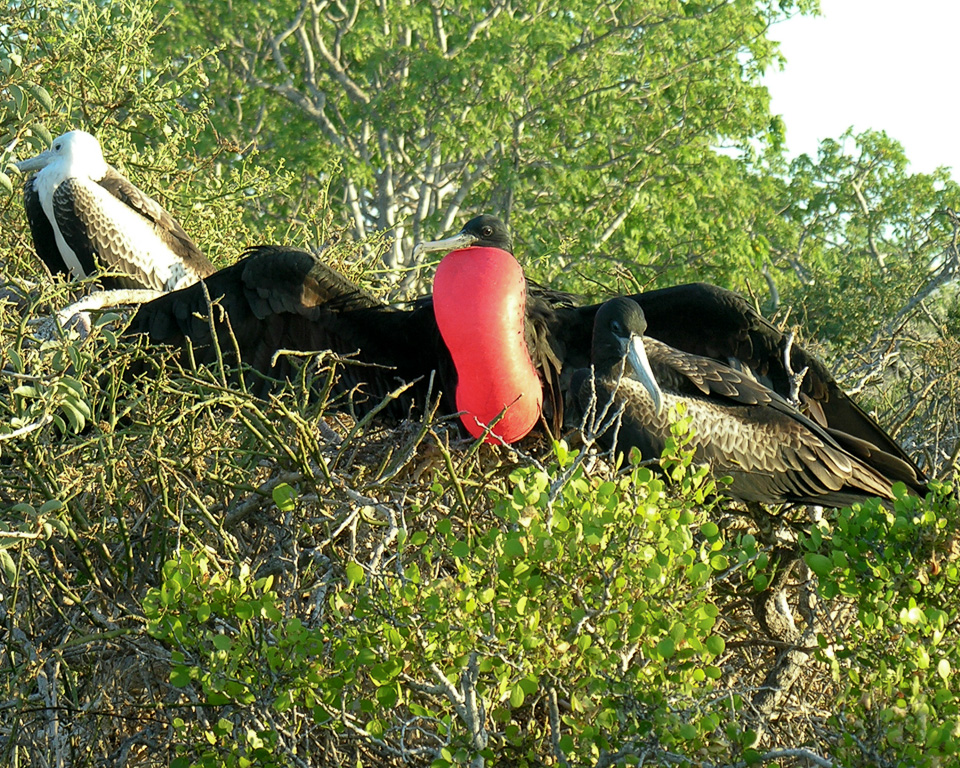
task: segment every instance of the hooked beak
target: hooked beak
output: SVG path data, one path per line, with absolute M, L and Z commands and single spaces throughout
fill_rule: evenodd
M 53 155 L 53 150 L 50 148 L 31 158 L 20 161 L 14 164 L 21 173 L 42 169 L 51 162 Z
M 641 336 L 632 336 L 627 343 L 626 356 L 637 378 L 651 396 L 658 416 L 662 410 L 662 393 L 651 369 Z
M 422 254 L 437 251 L 450 251 L 465 248 L 474 244 L 479 238 L 473 235 L 461 231 L 460 233 L 445 239 L 432 241 L 423 241 L 416 244 L 413 252 L 413 256 L 416 261 Z

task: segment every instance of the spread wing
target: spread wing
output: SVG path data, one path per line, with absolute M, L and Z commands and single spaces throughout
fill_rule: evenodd
M 238 350 L 241 361 L 255 371 L 275 379 L 291 376 L 297 364 L 289 356 L 275 356 L 276 350 L 313 351 L 327 350 L 356 362 L 345 363 L 334 392 L 341 393 L 360 388 L 354 402 L 361 409 L 375 404 L 402 383 L 418 382 L 392 411 L 399 417 L 414 402 L 424 404 L 430 372 L 440 367 L 439 335 L 431 308 L 396 309 L 384 304 L 305 251 L 267 246 L 250 249 L 239 262 L 188 288 L 170 293 L 141 307 L 131 323 L 128 332 L 146 334 L 152 342 L 182 348 L 185 362 L 191 354 L 198 363 L 208 364 L 217 360 L 217 347 L 228 366 L 236 366 Z M 271 383 L 263 380 L 263 392 Z

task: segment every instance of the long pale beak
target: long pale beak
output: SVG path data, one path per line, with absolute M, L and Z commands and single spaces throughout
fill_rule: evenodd
M 437 251 L 450 251 L 468 247 L 474 244 L 479 239 L 474 235 L 460 231 L 462 232 L 445 239 L 432 241 L 423 241 L 416 244 L 414 248 L 413 255 L 414 259 L 418 259 L 422 254 Z
M 51 147 L 32 158 L 20 161 L 14 164 L 18 169 L 22 173 L 41 169 L 50 163 L 53 157 L 53 151 Z
M 662 393 L 653 373 L 643 344 L 642 337 L 632 335 L 627 345 L 626 356 L 637 378 L 651 396 L 657 415 L 662 412 Z

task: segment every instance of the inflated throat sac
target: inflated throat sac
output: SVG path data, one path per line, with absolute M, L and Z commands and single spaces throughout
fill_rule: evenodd
M 463 423 L 472 436 L 477 437 L 502 414 L 487 437 L 488 442 L 515 442 L 529 433 L 540 417 L 543 396 L 541 383 L 527 348 L 524 331 L 526 285 L 522 269 L 512 254 L 497 248 L 474 246 L 452 252 L 443 259 L 437 269 L 434 283 L 433 302 L 437 324 L 457 370 L 456 403 Z

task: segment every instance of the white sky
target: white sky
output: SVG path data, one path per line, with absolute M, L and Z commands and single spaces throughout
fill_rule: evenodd
M 767 36 L 781 43 L 781 51 L 787 60 L 783 71 L 769 71 L 764 80 L 770 92 L 772 113 L 782 115 L 787 128 L 786 143 L 790 157 L 805 153 L 814 157 L 820 138 L 836 138 L 852 124 L 856 133 L 866 129 L 883 130 L 904 146 L 910 172 L 930 172 L 939 165 L 952 167 L 955 180 L 960 180 L 960 0 L 820 0 L 822 16 L 796 17 L 773 27 Z

